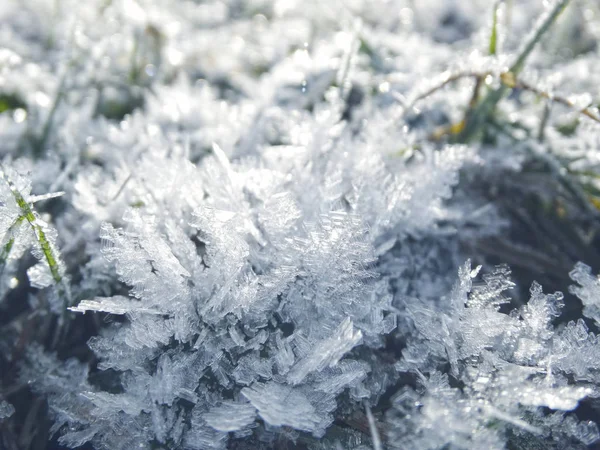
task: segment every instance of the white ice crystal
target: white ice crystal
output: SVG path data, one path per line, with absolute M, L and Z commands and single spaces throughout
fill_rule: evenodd
M 253 423 L 255 418 L 256 412 L 255 408 L 249 404 L 229 402 L 225 402 L 219 406 L 212 408 L 209 412 L 204 415 L 207 424 L 217 430 L 228 432 L 240 430 Z
M 11 404 L 4 400 L 3 400 L 1 401 L 0 402 L 0 420 L 3 419 L 10 417 L 15 411 L 14 407 Z
M 287 425 L 300 430 L 308 431 L 318 434 L 323 434 L 325 428 L 330 424 L 331 420 L 328 415 L 318 411 L 302 391 L 294 387 L 288 387 L 271 382 L 266 384 L 258 384 L 242 389 L 242 393 L 258 411 L 259 415 L 268 423 L 275 426 Z
M 578 263 L 570 274 L 571 279 L 579 284 L 570 288 L 571 292 L 579 297 L 583 303 L 584 307 L 583 314 L 588 317 L 596 321 L 596 323 L 600 324 L 600 280 L 597 276 L 593 276 L 591 272 L 591 268 L 582 263 Z

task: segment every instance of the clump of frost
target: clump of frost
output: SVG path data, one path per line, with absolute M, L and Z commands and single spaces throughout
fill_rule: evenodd
M 547 417 L 540 411 L 541 406 L 556 411 L 573 411 L 583 398 L 598 396 L 598 377 L 582 375 L 582 365 L 592 372 L 597 365 L 589 347 L 573 340 L 573 328 L 583 324 L 570 323 L 563 328 L 553 326 L 552 321 L 558 316 L 563 305 L 563 294 L 543 294 L 541 286 L 533 283 L 530 301 L 519 309 L 503 312 L 499 308 L 508 301 L 503 292 L 515 285 L 508 279 L 510 272 L 504 265 L 482 278 L 484 283 L 474 283 L 480 268 L 472 270 L 469 261 L 459 270 L 459 279 L 441 310 L 416 300 L 406 307 L 414 330 L 397 368 L 400 372 L 414 372 L 417 376 L 418 389 L 405 387 L 393 398 L 393 409 L 388 413 L 393 435 L 401 447 L 408 444 L 414 448 L 441 448 L 448 445 L 458 448 L 503 448 L 512 435 L 523 435 L 522 449 L 550 437 L 558 448 L 572 447 L 578 442 L 589 445 L 600 438 L 596 424 L 591 422 L 575 426 L 556 426 L 556 414 Z M 449 373 L 442 373 L 437 369 L 444 364 L 450 365 Z M 584 338 L 597 342 L 596 336 L 584 332 Z M 567 424 L 576 419 L 572 416 L 567 416 Z M 578 379 L 580 383 L 574 384 L 571 377 Z
M 4 400 L 0 400 L 0 420 L 7 418 L 9 418 L 15 411 L 14 407 L 11 404 Z
M 570 274 L 571 279 L 578 284 L 570 288 L 571 292 L 580 298 L 584 307 L 583 314 L 593 320 L 598 324 L 600 324 L 600 279 L 596 276 L 592 275 L 591 268 L 583 263 L 578 263 Z

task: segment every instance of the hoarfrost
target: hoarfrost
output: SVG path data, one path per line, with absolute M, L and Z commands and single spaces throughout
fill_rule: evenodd
M 561 292 L 545 293 L 542 286 L 565 275 L 579 258 L 594 266 L 593 236 L 600 202 L 596 73 L 600 73 L 598 11 L 593 2 L 536 2 L 357 0 L 349 2 L 297 1 L 74 1 L 5 0 L 0 7 L 0 286 L 2 366 L 19 367 L 18 382 L 48 400 L 51 434 L 64 446 L 118 450 L 136 448 L 245 449 L 293 446 L 312 448 L 576 448 L 598 441 L 597 423 L 577 419 L 579 404 L 596 408 L 600 390 L 600 344 L 594 327 L 600 325 L 600 280 L 581 262 L 572 270 L 573 292 L 583 303 L 583 316 Z M 16 410 L 2 399 L 0 416 L 12 424 L 24 411 Z M 531 274 L 544 277 L 522 296 L 522 280 Z M 92 334 L 86 349 L 71 342 Z M 28 339 L 45 344 L 20 347 Z
M 0 400 L 0 420 L 3 419 L 10 417 L 15 411 L 14 407 L 11 404 L 4 400 Z
M 287 425 L 297 429 L 311 432 L 316 435 L 322 435 L 326 427 L 334 420 L 324 411 L 319 411 L 316 407 L 299 388 L 282 385 L 274 382 L 270 382 L 265 384 L 257 383 L 248 388 L 244 388 L 241 392 L 258 411 L 259 415 L 269 424 L 275 426 Z
M 255 408 L 251 405 L 247 404 L 230 402 L 225 402 L 220 405 L 211 409 L 211 410 L 203 416 L 207 424 L 217 430 L 227 432 L 236 431 L 244 428 L 253 423 L 255 418 L 256 412 Z

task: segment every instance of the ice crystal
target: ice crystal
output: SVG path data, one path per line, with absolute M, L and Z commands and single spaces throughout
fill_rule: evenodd
M 4 400 L 3 399 L 0 403 L 0 420 L 3 419 L 10 417 L 15 411 L 14 407 L 11 404 Z
M 583 303 L 584 307 L 583 314 L 600 324 L 600 280 L 597 276 L 593 276 L 591 272 L 591 268 L 579 262 L 570 274 L 571 279 L 579 284 L 570 288 L 571 292 L 579 297 Z

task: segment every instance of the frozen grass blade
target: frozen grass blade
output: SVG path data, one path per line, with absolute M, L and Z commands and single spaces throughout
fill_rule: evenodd
M 66 82 L 66 74 L 61 77 L 60 82 L 49 112 L 44 123 L 40 136 L 34 140 L 33 154 L 38 158 L 42 156 L 50 134 L 57 111 L 65 93 L 64 91 Z
M 373 450 L 383 450 L 383 448 L 377 425 L 369 405 L 365 405 L 365 408 L 372 440 L 373 446 Z
M 0 274 L 2 273 L 9 257 L 15 241 L 14 235 L 22 222 L 23 222 L 24 218 L 23 216 L 19 216 L 8 229 L 5 235 L 4 240 L 2 247 L 0 251 Z
M 4 169 L 0 165 L 0 176 L 8 185 L 17 205 L 21 211 L 21 215 L 10 228 L 9 231 L 14 231 L 20 224 L 23 220 L 27 221 L 33 230 L 39 245 L 41 251 L 50 271 L 52 278 L 59 290 L 59 295 L 64 296 L 63 301 L 65 308 L 70 301 L 70 292 L 64 281 L 58 257 L 52 244 L 48 238 L 45 230 L 36 213 L 29 202 L 23 196 L 12 181 L 8 177 Z M 5 261 L 14 243 L 14 239 L 11 235 L 8 242 L 4 246 L 2 252 L 3 261 Z
M 527 59 L 537 44 L 554 23 L 568 5 L 571 0 L 557 0 L 555 3 L 547 13 L 546 16 L 541 19 L 541 23 L 534 29 L 534 31 L 524 44 L 523 48 L 519 53 L 515 61 L 508 70 L 517 76 L 522 70 Z

